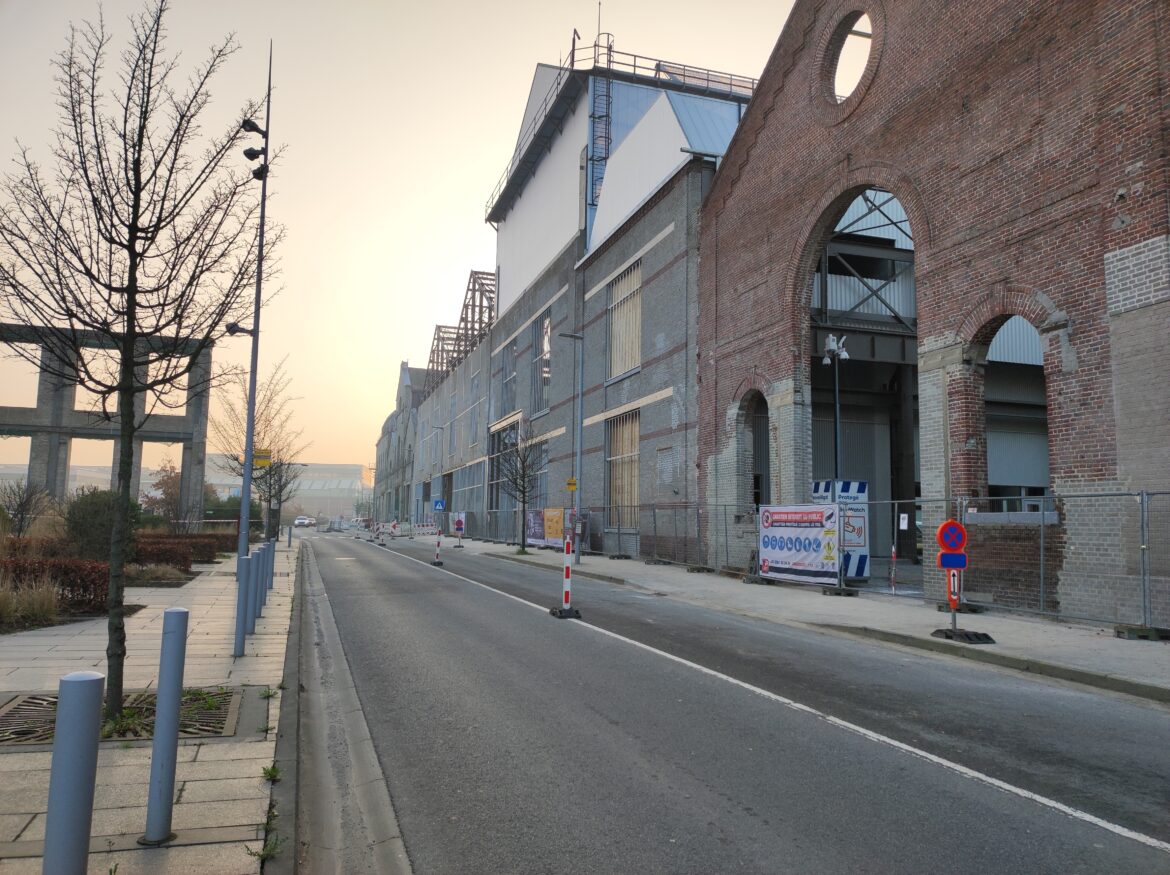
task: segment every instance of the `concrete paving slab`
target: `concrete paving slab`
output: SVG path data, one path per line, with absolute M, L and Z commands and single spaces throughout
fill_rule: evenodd
M 0 842 L 11 842 L 16 840 L 30 823 L 33 815 L 25 814 L 0 814 Z
M 215 743 L 209 742 L 201 744 L 195 758 L 196 762 L 225 761 L 247 761 L 251 760 L 266 761 L 270 763 L 275 754 L 275 742 L 270 739 L 258 738 L 252 741 L 242 742 L 221 742 Z
M 189 781 L 183 783 L 179 789 L 178 800 L 183 803 L 261 799 L 267 801 L 271 794 L 271 783 L 260 777 L 254 778 L 239 778 L 215 780 Z

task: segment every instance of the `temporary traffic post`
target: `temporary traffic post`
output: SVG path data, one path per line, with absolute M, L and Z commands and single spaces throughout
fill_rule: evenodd
M 572 536 L 566 536 L 564 544 L 563 584 L 562 595 L 562 603 L 550 609 L 550 614 L 560 619 L 581 618 L 580 612 L 571 606 L 571 558 L 573 554 L 572 545 L 573 540 Z
M 967 540 L 967 532 L 962 523 L 953 519 L 948 519 L 939 526 L 936 532 L 936 541 L 940 549 L 937 558 L 937 567 L 946 572 L 947 582 L 947 600 L 950 608 L 951 618 L 951 628 L 933 631 L 932 636 L 968 643 L 995 643 L 988 634 L 957 629 L 957 614 L 960 610 L 962 602 L 962 570 L 968 568 L 968 557 L 965 551 Z
M 430 563 L 434 566 L 442 566 L 443 564 L 440 558 L 441 538 L 442 534 L 440 530 L 437 534 L 435 559 Z

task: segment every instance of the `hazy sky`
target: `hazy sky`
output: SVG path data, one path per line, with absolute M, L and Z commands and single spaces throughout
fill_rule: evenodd
M 245 98 L 263 95 L 269 38 L 275 43 L 271 136 L 285 150 L 269 184 L 269 216 L 287 228 L 276 286 L 282 290 L 261 316 L 261 375 L 286 354 L 300 424 L 311 444 L 304 461 L 372 463 L 381 424 L 392 409 L 400 360 L 425 367 L 435 323 L 456 324 L 469 270 L 494 270 L 494 233 L 484 222 L 484 206 L 511 154 L 536 63 L 557 63 L 567 53 L 574 27 L 590 45 L 598 29 L 596 0 L 514 0 L 404 3 L 387 0 L 174 0 L 168 21 L 169 47 L 182 52 L 185 73 L 219 39 L 234 31 L 242 48 L 214 84 L 208 129 L 216 129 L 236 115 Z M 607 0 L 602 7 L 602 30 L 613 34 L 617 50 L 758 78 L 790 11 L 792 0 L 727 0 L 715 4 L 690 0 Z M 18 140 L 42 154 L 57 116 L 50 59 L 65 46 L 69 23 L 97 18 L 98 0 L 0 0 L 0 168 L 10 171 Z M 36 376 L 25 366 L 0 359 L 0 404 L 34 404 Z M 125 44 L 127 14 L 143 8 L 139 0 L 106 0 L 100 7 L 119 51 Z M 251 342 L 245 335 L 217 346 L 216 360 L 247 363 Z M 75 443 L 73 464 L 108 464 L 111 446 Z M 28 440 L 0 439 L 0 464 L 27 461 Z M 144 453 L 149 466 L 168 453 L 178 462 L 179 450 L 156 447 Z

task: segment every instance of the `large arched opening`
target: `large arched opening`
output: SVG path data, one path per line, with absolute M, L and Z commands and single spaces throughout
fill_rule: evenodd
M 829 216 L 829 232 L 815 261 L 810 310 L 811 466 L 813 482 L 841 480 L 866 482 L 870 506 L 868 541 L 870 557 L 888 557 L 895 537 L 901 557 L 916 556 L 915 526 L 897 527 L 899 511 L 913 520 L 914 500 L 920 493 L 917 416 L 918 390 L 918 314 L 915 280 L 915 243 L 908 215 L 898 198 L 877 186 L 857 190 L 836 216 Z

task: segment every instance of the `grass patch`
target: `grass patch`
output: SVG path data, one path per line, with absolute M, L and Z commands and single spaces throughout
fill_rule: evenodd
M 31 584 L 16 585 L 9 575 L 4 575 L 0 580 L 0 631 L 12 631 L 56 624 L 58 617 L 58 602 L 55 584 L 50 578 L 44 577 Z
M 274 764 L 270 766 L 262 768 L 262 777 L 273 784 L 279 781 L 281 777 L 281 773 L 280 768 Z

